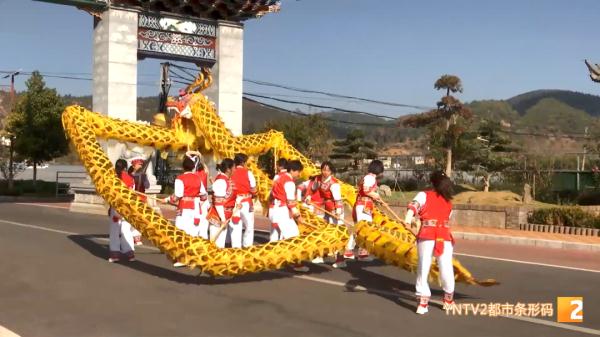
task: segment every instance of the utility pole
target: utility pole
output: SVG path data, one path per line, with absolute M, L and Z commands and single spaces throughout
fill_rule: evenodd
M 14 81 L 15 77 L 16 76 L 20 74 L 20 71 L 16 71 L 14 72 L 6 75 L 2 78 L 9 78 L 10 76 L 11 81 L 10 88 L 11 104 L 11 108 L 14 107 L 15 95 Z
M 12 190 L 14 186 L 14 144 L 15 138 L 13 134 L 9 133 L 9 155 L 8 178 L 8 191 Z M 14 109 L 16 97 L 15 96 L 14 80 L 15 76 L 19 75 L 21 71 L 16 71 L 12 73 L 4 76 L 3 78 L 8 78 L 9 76 L 11 80 L 10 89 L 10 112 Z
M 587 144 L 588 143 L 585 143 L 583 149 L 583 155 L 581 167 L 581 171 L 583 171 L 585 170 L 585 166 L 587 149 Z M 587 141 L 588 131 L 589 128 L 585 126 L 584 137 L 586 140 Z

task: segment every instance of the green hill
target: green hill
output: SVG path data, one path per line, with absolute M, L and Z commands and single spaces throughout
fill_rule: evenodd
M 552 98 L 576 109 L 583 111 L 592 116 L 600 117 L 600 96 L 593 95 L 570 91 L 564 90 L 536 90 L 515 96 L 507 100 L 520 115 L 525 115 L 528 110 L 542 100 L 548 98 Z
M 583 133 L 586 127 L 593 127 L 598 125 L 598 118 L 593 117 L 585 111 L 577 109 L 569 105 L 554 98 L 543 98 L 534 105 L 527 109 L 524 116 L 518 121 L 518 125 L 531 130 L 554 131 L 565 133 Z
M 501 121 L 507 130 L 522 132 L 548 132 L 558 134 L 584 133 L 586 127 L 590 127 L 590 131 L 600 126 L 600 96 L 585 94 L 562 90 L 536 90 L 519 95 L 506 100 L 481 100 L 467 103 L 476 116 L 475 123 L 486 118 Z M 331 135 L 336 138 L 344 138 L 351 129 L 356 128 L 364 130 L 368 139 L 380 145 L 402 142 L 407 139 L 416 139 L 424 134 L 424 130 L 407 128 L 398 125 L 399 122 L 361 114 L 353 114 L 335 110 L 318 113 L 329 121 Z M 243 98 L 243 130 L 244 134 L 259 132 L 264 129 L 266 123 L 289 118 L 297 114 L 291 111 L 250 99 Z M 151 121 L 158 108 L 158 97 L 138 97 L 138 120 Z M 92 96 L 67 96 L 62 97 L 66 104 L 79 104 L 91 109 Z M 8 92 L 0 92 L 0 118 L 8 112 Z

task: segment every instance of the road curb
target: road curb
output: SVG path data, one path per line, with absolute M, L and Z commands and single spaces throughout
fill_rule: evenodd
M 532 246 L 539 247 L 559 249 L 581 250 L 600 253 L 600 244 L 592 244 L 572 242 L 556 240 L 539 239 L 535 238 L 519 237 L 486 234 L 452 231 L 454 238 L 467 240 L 490 241 L 503 243 L 507 244 Z
M 0 195 L 0 203 L 23 202 L 44 202 L 48 203 L 63 202 L 70 202 L 73 200 L 73 196 L 46 197 L 30 196 L 12 196 Z

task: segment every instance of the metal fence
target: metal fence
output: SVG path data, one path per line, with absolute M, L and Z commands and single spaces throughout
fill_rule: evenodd
M 68 195 L 73 194 L 69 192 L 71 183 L 76 182 L 80 182 L 88 177 L 87 172 L 75 171 L 56 171 L 56 177 L 55 181 L 56 185 L 55 196 Z

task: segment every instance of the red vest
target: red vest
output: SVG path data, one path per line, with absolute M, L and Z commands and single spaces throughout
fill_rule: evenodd
M 368 194 L 377 190 L 377 180 L 375 180 L 375 184 L 367 191 L 365 191 L 363 187 L 365 179 L 366 176 L 362 178 L 358 184 L 358 193 L 356 196 L 356 202 L 353 207 L 360 205 L 364 206 L 369 209 L 373 209 L 373 198 L 371 198 Z
M 443 241 L 453 241 L 448 222 L 452 208 L 452 204 L 436 192 L 432 190 L 426 191 L 426 200 L 425 205 L 421 205 L 419 212 L 419 216 L 421 221 L 421 227 L 419 232 L 416 237 L 421 240 L 436 240 L 436 244 L 434 250 L 435 255 L 438 256 L 443 252 Z
M 372 198 L 367 194 L 377 190 L 377 182 L 375 179 L 375 184 L 366 192 L 363 187 L 364 183 L 365 175 L 360 181 L 357 187 L 358 189 L 357 197 L 353 209 L 353 215 L 354 221 L 357 221 L 356 206 L 364 206 L 364 213 L 372 214 L 374 208 L 374 204 Z
M 319 187 L 319 181 L 315 179 L 311 179 L 308 183 L 306 187 L 305 196 L 306 197 L 310 196 L 311 202 L 317 205 L 322 205 L 323 201 Z
M 135 183 L 134 179 L 130 174 L 125 171 L 122 171 L 121 174 L 120 178 L 127 187 L 131 189 L 134 189 L 135 185 Z
M 187 172 L 180 175 L 175 179 L 177 179 L 183 182 L 184 188 L 183 197 L 180 198 L 178 204 L 178 209 L 194 209 L 195 207 L 194 198 L 199 196 L 202 181 L 199 176 L 195 173 Z
M 335 183 L 340 183 L 335 177 L 331 176 L 326 183 L 323 178 L 320 174 L 317 178 L 319 182 L 319 192 L 320 196 L 324 203 L 326 210 L 330 211 L 334 211 L 338 207 L 344 207 L 340 200 L 338 200 L 336 205 L 336 200 L 334 200 L 333 195 L 331 191 L 331 186 Z
M 284 186 L 288 182 L 294 182 L 293 178 L 286 172 L 279 174 L 277 180 L 273 183 L 271 195 L 273 200 L 279 201 L 279 205 L 286 205 L 290 208 L 294 208 L 296 204 L 295 199 L 289 200 L 288 201 Z
M 373 192 L 377 190 L 377 181 L 375 181 L 375 183 L 368 191 L 364 191 L 363 186 L 365 177 L 363 177 L 360 181 L 358 187 L 358 197 L 366 197 L 370 199 L 370 197 L 368 197 L 368 193 L 369 193 Z
M 233 208 L 235 207 L 236 195 L 233 191 L 233 187 L 231 181 L 229 177 L 222 173 L 218 173 L 218 174 L 215 178 L 213 185 L 219 180 L 224 180 L 226 183 L 226 193 L 224 197 L 217 197 L 213 195 L 213 201 L 207 217 L 210 222 L 216 225 L 219 225 L 221 220 L 217 211 L 216 206 L 223 206 L 226 219 L 230 219 L 233 213 Z
M 234 193 L 237 195 L 248 195 L 243 201 L 251 201 L 252 199 L 251 195 L 254 195 L 256 192 L 255 188 L 251 188 L 250 184 L 249 175 L 249 171 L 246 167 L 240 166 L 236 166 L 233 170 L 231 177 L 233 184 Z
M 223 206 L 226 208 L 232 208 L 235 206 L 236 196 L 233 190 L 231 179 L 224 174 L 220 172 L 216 177 L 213 186 L 219 180 L 225 180 L 227 188 L 226 189 L 226 195 L 223 197 L 217 197 L 213 195 L 213 204 L 216 205 Z

